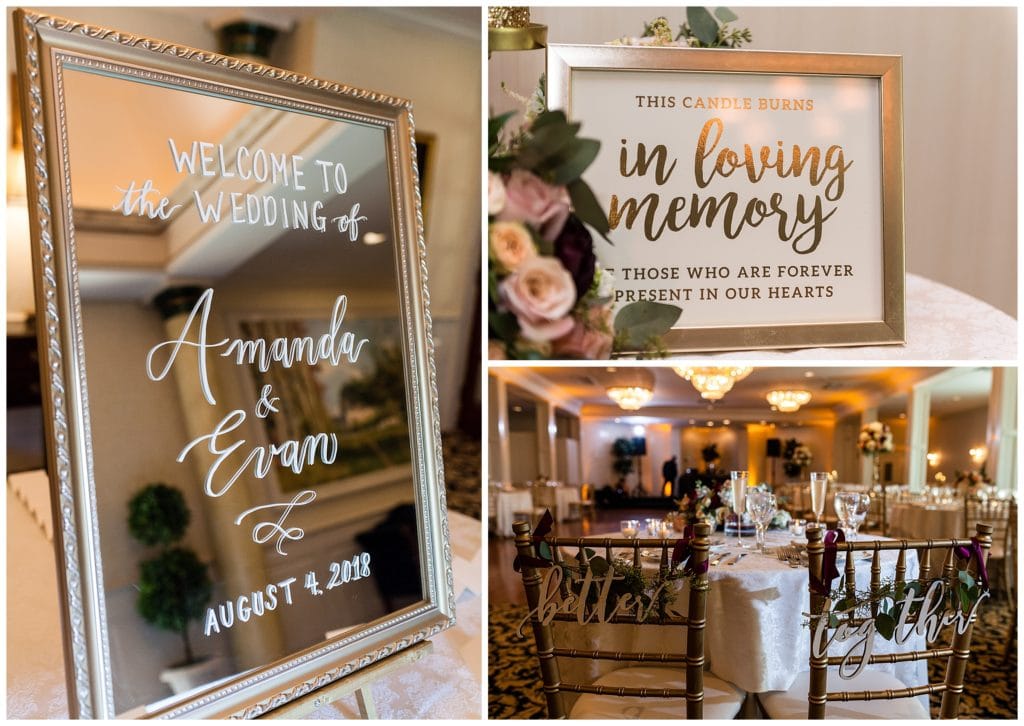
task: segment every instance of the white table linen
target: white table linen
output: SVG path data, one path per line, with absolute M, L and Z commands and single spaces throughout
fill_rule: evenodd
M 757 351 L 758 360 L 770 359 L 845 360 L 1016 360 L 1017 354 L 1017 320 L 991 305 L 961 291 L 918 275 L 908 274 L 906 278 L 906 344 L 890 345 Z M 734 351 L 709 356 L 748 360 L 751 356 L 750 351 Z
M 494 501 L 497 535 L 505 537 L 514 537 L 512 526 L 514 519 L 515 512 L 531 512 L 533 508 L 533 502 L 532 493 L 528 490 L 508 489 L 499 489 L 490 492 L 494 497 Z
M 758 693 L 788 689 L 800 672 L 809 670 L 810 634 L 804 614 L 808 609 L 808 575 L 806 567 L 792 568 L 772 555 L 749 554 L 736 565 L 721 564 L 711 567 L 704 652 L 713 674 L 749 692 Z M 640 628 L 629 624 L 568 626 L 556 630 L 556 644 L 564 647 L 685 653 L 685 628 L 668 626 Z M 583 679 L 591 680 L 621 666 L 614 663 L 589 661 L 577 663 L 562 658 L 560 664 L 564 680 Z M 921 685 L 927 681 L 926 662 L 872 665 L 872 669 L 887 671 L 909 685 Z M 914 635 L 902 647 L 876 636 L 874 653 L 885 653 L 924 647 L 923 638 Z M 800 540 L 785 532 L 768 532 L 767 539 L 769 548 Z M 870 561 L 857 561 L 858 588 L 868 589 L 870 576 Z M 897 552 L 882 552 L 882 578 L 893 576 Z M 681 585 L 674 607 L 686 611 L 686 585 Z M 912 550 L 907 552 L 908 574 L 917 573 L 917 554 Z M 839 554 L 836 565 L 842 571 L 846 555 Z M 846 649 L 832 648 L 829 655 L 844 655 Z M 737 553 L 741 550 L 731 546 L 736 540 L 730 537 L 728 551 Z M 839 577 L 833 583 L 833 589 L 839 585 Z
M 888 516 L 889 536 L 896 538 L 917 539 L 948 539 L 964 537 L 964 509 L 962 503 L 944 504 L 928 504 L 908 502 L 890 504 Z

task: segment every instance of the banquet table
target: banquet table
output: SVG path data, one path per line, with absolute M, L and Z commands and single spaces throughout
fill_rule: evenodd
M 491 490 L 496 522 L 496 531 L 499 536 L 508 537 L 514 537 L 512 526 L 516 512 L 530 512 L 533 508 L 533 498 L 530 490 L 495 487 Z
M 931 504 L 912 502 L 897 502 L 889 505 L 888 520 L 889 536 L 896 538 L 919 539 L 941 539 L 962 537 L 964 533 L 964 507 L 962 502 L 943 504 Z
M 68 713 L 54 551 L 35 515 L 38 510 L 31 509 L 9 483 L 7 501 L 7 581 L 19 583 L 18 597 L 7 597 L 7 718 L 12 719 L 68 719 Z M 432 638 L 432 651 L 417 662 L 400 668 L 369 686 L 379 718 L 421 719 L 425 718 L 480 719 L 483 709 L 481 682 L 483 649 L 482 628 L 482 571 L 481 522 L 457 512 L 448 512 L 456 606 L 456 625 Z M 315 710 L 308 718 L 332 720 L 359 717 L 355 696 L 348 696 Z
M 747 549 L 748 555 L 734 565 L 721 563 L 709 569 L 710 587 L 707 603 L 707 628 L 705 636 L 705 656 L 713 674 L 752 694 L 788 689 L 800 672 L 809 670 L 810 632 L 805 624 L 808 605 L 808 575 L 806 567 L 794 568 L 771 553 L 763 554 Z M 570 625 L 555 631 L 556 646 L 565 647 L 681 653 L 686 649 L 683 627 L 639 628 L 631 624 Z M 564 680 L 591 679 L 622 666 L 617 664 L 591 661 L 578 663 L 563 659 L 560 663 Z M 874 665 L 870 668 L 892 673 L 909 685 L 921 685 L 928 679 L 925 661 Z M 923 638 L 914 635 L 901 647 L 876 636 L 874 653 L 886 653 L 924 646 Z M 769 550 L 805 539 L 783 531 L 769 531 L 766 540 Z M 868 589 L 870 560 L 856 559 L 858 589 Z M 893 576 L 897 552 L 881 553 L 882 578 Z M 917 572 L 917 553 L 912 550 L 907 552 L 908 574 Z M 685 585 L 681 585 L 674 605 L 683 612 L 686 604 Z M 727 537 L 726 551 L 738 554 L 734 538 Z M 829 655 L 844 655 L 844 649 L 832 648 Z M 837 564 L 842 571 L 845 555 L 840 555 Z M 713 535 L 713 543 L 723 540 L 722 534 Z M 593 536 L 597 539 L 617 534 Z M 921 702 L 927 708 L 926 696 Z M 874 539 L 863 534 L 861 539 Z
M 993 306 L 957 289 L 915 274 L 907 274 L 905 291 L 906 307 L 906 343 L 902 345 L 886 345 L 758 351 L 758 359 L 828 360 L 837 359 L 886 360 L 901 359 L 916 360 L 1015 360 L 1017 356 L 1017 320 Z M 750 359 L 750 351 L 732 351 L 709 356 L 719 358 Z

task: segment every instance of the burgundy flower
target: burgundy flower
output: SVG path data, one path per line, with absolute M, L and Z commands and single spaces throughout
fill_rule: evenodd
M 571 275 L 576 286 L 577 299 L 586 294 L 592 284 L 595 272 L 595 258 L 592 238 L 585 226 L 575 215 L 570 214 L 555 242 L 554 252 Z

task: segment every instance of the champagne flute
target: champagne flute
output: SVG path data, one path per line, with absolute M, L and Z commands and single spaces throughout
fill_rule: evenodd
M 746 505 L 746 495 L 748 479 L 748 472 L 744 470 L 739 471 L 730 471 L 733 500 L 733 510 L 737 516 L 737 546 L 741 548 L 746 548 L 749 546 L 742 544 L 742 520 Z
M 810 474 L 811 486 L 811 497 L 812 509 L 815 515 L 816 524 L 821 527 L 821 519 L 824 509 L 829 477 L 828 472 L 813 472 Z

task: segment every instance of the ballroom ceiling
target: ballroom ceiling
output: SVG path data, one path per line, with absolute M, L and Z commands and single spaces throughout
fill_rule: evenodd
M 725 418 L 747 421 L 761 420 L 797 424 L 824 419 L 832 419 L 876 405 L 883 416 L 897 417 L 906 410 L 906 392 L 916 383 L 943 373 L 932 394 L 932 415 L 942 415 L 985 405 L 991 385 L 991 368 L 956 370 L 956 375 L 944 374 L 948 369 L 923 367 L 884 368 L 844 367 L 778 367 L 758 368 L 740 382 L 720 401 L 713 404 L 702 399 L 692 385 L 668 367 L 645 368 L 653 378 L 654 395 L 649 403 L 637 412 L 622 411 L 608 398 L 607 386 L 628 384 L 638 375 L 630 366 L 614 367 L 550 367 L 529 369 L 523 388 L 512 386 L 509 406 L 531 408 L 533 396 L 526 389 L 533 383 L 557 392 L 557 398 L 586 415 L 681 421 L 689 420 L 721 422 Z M 773 412 L 765 398 L 767 392 L 777 388 L 799 388 L 811 392 L 812 401 L 795 413 Z

